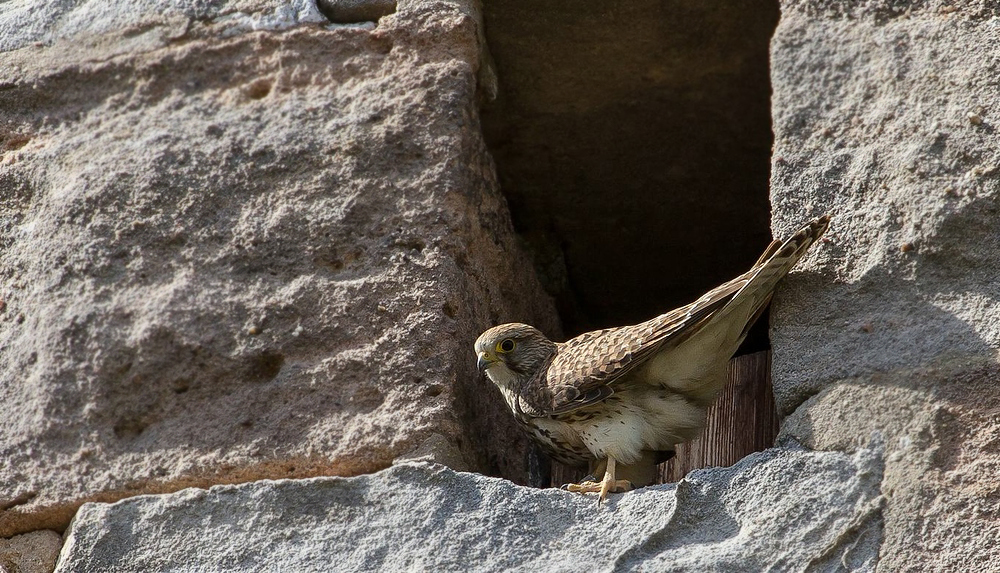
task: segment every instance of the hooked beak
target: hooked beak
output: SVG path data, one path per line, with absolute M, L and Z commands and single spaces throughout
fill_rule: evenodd
M 485 352 L 478 353 L 477 365 L 479 372 L 485 372 L 492 364 L 496 362 L 496 359 Z

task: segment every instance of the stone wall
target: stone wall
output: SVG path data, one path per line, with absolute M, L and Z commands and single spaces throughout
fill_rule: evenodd
M 491 73 L 477 4 L 442 0 L 386 2 L 218 1 L 197 4 L 105 3 L 15 4 L 0 14 L 0 538 L 0 560 L 1 571 L 176 570 L 438 568 L 564 570 L 583 559 L 597 569 L 654 570 L 982 571 L 1000 569 L 995 541 L 1000 535 L 1000 301 L 1000 143 L 995 130 L 1000 111 L 1000 11 L 990 2 L 785 0 L 770 51 L 774 148 L 771 163 L 772 228 L 779 237 L 821 212 L 833 215 L 832 228 L 777 292 L 772 311 L 773 383 L 783 426 L 777 447 L 725 468 L 696 470 L 679 482 L 617 496 L 598 509 L 593 499 L 406 460 L 417 458 L 529 482 L 530 455 L 491 386 L 476 376 L 470 343 L 486 325 L 511 319 L 531 322 L 558 337 L 556 315 L 515 235 L 480 128 L 479 105 L 509 87 Z

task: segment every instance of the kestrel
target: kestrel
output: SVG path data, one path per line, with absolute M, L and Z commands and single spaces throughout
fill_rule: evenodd
M 703 427 L 706 409 L 727 382 L 727 364 L 771 298 L 776 285 L 828 228 L 829 215 L 811 221 L 784 242 L 774 240 L 748 272 L 710 291 L 692 303 L 639 324 L 584 333 L 563 343 L 552 342 L 534 327 L 517 323 L 503 324 L 485 331 L 475 343 L 479 369 L 498 387 L 518 423 L 553 459 L 571 465 L 607 460 L 603 480 L 566 485 L 570 491 L 599 492 L 599 505 L 610 491 L 626 491 L 632 488 L 631 482 L 615 479 L 616 463 L 631 465 L 650 452 L 672 452 L 677 444 L 694 438 Z

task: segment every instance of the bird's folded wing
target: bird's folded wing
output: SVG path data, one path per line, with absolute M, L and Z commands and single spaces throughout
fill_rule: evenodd
M 616 381 L 662 349 L 677 344 L 695 332 L 745 284 L 746 274 L 711 291 L 695 302 L 640 324 L 585 333 L 560 345 L 559 351 L 545 372 L 531 380 L 521 392 L 522 410 L 532 416 L 550 416 L 566 413 L 601 401 L 613 394 Z
M 585 333 L 562 344 L 550 365 L 527 383 L 520 393 L 523 413 L 534 416 L 551 416 L 565 413 L 602 401 L 614 393 L 616 384 L 624 375 L 662 350 L 676 346 L 698 332 L 721 311 L 745 288 L 751 288 L 753 284 L 763 285 L 759 296 L 750 301 L 749 313 L 743 319 L 744 330 L 736 338 L 741 341 L 749 327 L 769 300 L 774 286 L 825 231 L 830 221 L 830 216 L 822 216 L 810 222 L 786 241 L 773 241 L 750 271 L 710 291 L 693 303 L 637 325 Z

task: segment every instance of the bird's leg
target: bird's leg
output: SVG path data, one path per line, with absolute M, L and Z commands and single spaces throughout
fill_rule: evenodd
M 616 463 L 614 458 L 608 457 L 605 474 L 601 484 L 601 486 L 598 504 L 599 505 L 605 500 L 608 492 L 612 484 L 615 480 L 614 476 Z
M 615 472 L 616 460 L 612 457 L 608 457 L 607 461 L 607 465 L 604 477 L 601 483 L 598 505 L 605 501 L 608 491 L 621 492 L 625 492 L 633 489 L 632 483 L 627 480 L 615 480 Z
M 589 481 L 585 481 L 579 484 L 566 484 L 563 488 L 569 491 L 583 493 L 594 492 L 599 494 L 598 504 L 600 505 L 606 498 L 608 492 L 624 492 L 633 489 L 632 483 L 627 480 L 615 480 L 615 468 L 616 462 L 614 458 L 608 456 L 607 464 L 603 480 L 599 482 Z

